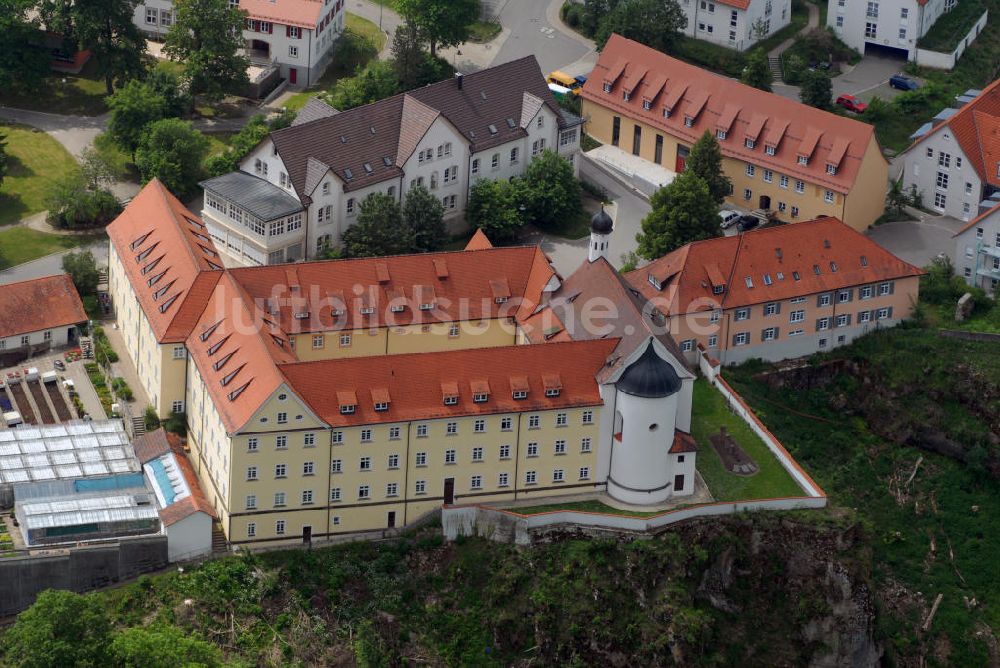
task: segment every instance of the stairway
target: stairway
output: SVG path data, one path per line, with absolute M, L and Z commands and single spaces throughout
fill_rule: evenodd
M 783 76 L 782 69 L 781 58 L 772 56 L 768 58 L 769 66 L 775 81 L 778 82 L 782 81 Z
M 133 438 L 140 436 L 146 433 L 145 421 L 143 417 L 132 417 L 131 420 Z
M 226 539 L 219 522 L 213 522 L 212 531 L 212 552 L 217 553 L 228 552 L 228 542 Z
M 81 337 L 79 341 L 82 356 L 86 359 L 94 359 L 92 340 L 88 337 Z

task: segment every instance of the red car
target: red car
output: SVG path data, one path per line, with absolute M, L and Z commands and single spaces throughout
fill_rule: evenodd
M 839 96 L 836 100 L 836 104 L 848 110 L 859 114 L 863 113 L 867 109 L 867 105 L 865 102 L 859 101 L 854 95 L 846 94 Z

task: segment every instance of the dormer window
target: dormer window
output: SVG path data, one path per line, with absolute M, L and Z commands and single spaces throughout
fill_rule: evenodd
M 863 267 L 867 267 L 868 265 L 868 261 L 866 256 L 861 254 L 860 258 L 861 266 Z
M 831 272 L 837 272 L 838 268 L 837 263 L 832 261 L 831 260 L 830 265 Z
M 713 294 L 716 295 L 720 295 L 724 293 L 725 289 L 725 284 L 720 284 L 722 285 L 714 285 L 713 288 Z
M 603 85 L 603 91 L 606 93 L 610 93 L 612 89 L 612 84 L 608 82 L 604 82 Z
M 550 388 L 545 390 L 545 396 L 550 398 L 555 397 L 559 397 L 561 390 L 557 388 Z
M 664 118 L 669 118 L 671 114 L 671 108 L 667 106 L 664 106 L 663 109 L 662 114 Z M 1000 170 L 1000 167 L 998 167 L 998 170 Z
M 340 405 L 340 413 L 344 415 L 354 414 L 356 410 L 356 405 Z
M 495 303 L 498 304 L 502 304 L 507 302 L 509 298 L 501 296 L 495 298 Z
M 368 306 L 364 306 L 360 308 L 360 313 L 363 315 L 370 315 L 374 313 L 374 307 Z
M 626 102 L 630 101 L 630 91 L 623 91 L 623 98 Z
M 485 403 L 488 399 L 488 394 L 484 393 L 476 393 L 473 397 L 474 403 Z
M 717 133 L 717 139 L 720 140 L 725 140 L 727 136 L 727 132 L 726 130 L 718 129 L 716 135 Z
M 826 166 L 826 170 L 827 174 L 834 175 L 837 173 L 837 166 L 833 164 L 827 164 Z
M 393 304 L 390 308 L 391 312 L 396 313 L 403 312 L 405 309 L 405 305 L 399 304 Z
M 432 304 L 434 303 L 422 303 L 418 306 L 420 310 L 425 311 L 432 310 L 434 305 Z
M 343 391 L 337 393 L 337 399 L 341 414 L 345 415 L 354 414 L 356 411 L 357 403 L 357 397 L 354 391 Z
M 651 110 L 651 101 L 649 100 L 643 100 L 643 109 L 647 111 Z
M 374 404 L 374 410 L 378 412 L 383 412 L 388 410 L 389 406 L 388 402 L 379 402 Z
M 648 281 L 652 286 L 658 290 L 662 290 L 662 284 L 657 280 L 653 274 L 648 274 Z
M 513 399 L 518 400 L 522 400 L 527 398 L 528 392 L 524 390 L 517 390 L 512 392 Z
M 803 166 L 807 166 L 809 161 L 809 157 L 804 155 L 799 155 L 797 158 L 797 162 L 798 164 Z
M 444 405 L 456 405 L 458 402 L 458 396 L 444 396 Z
M 545 396 L 549 398 L 557 397 L 561 394 L 562 385 L 560 377 L 558 374 L 543 375 L 543 383 L 545 390 Z
M 745 284 L 748 289 L 752 289 L 754 286 L 752 277 L 746 275 L 745 280 Z
M 523 400 L 527 398 L 529 389 L 529 384 L 527 378 L 523 376 L 510 377 L 510 383 L 513 399 L 518 400 Z
M 750 149 L 754 149 L 755 147 L 755 140 L 749 137 L 745 139 L 745 144 L 746 148 Z
M 444 404 L 449 406 L 458 404 L 459 395 L 458 388 L 458 384 L 454 382 L 445 382 L 440 385 Z
M 484 403 L 488 401 L 490 389 L 488 381 L 484 380 L 473 380 L 470 384 L 474 403 Z
M 694 118 L 690 116 L 685 116 L 684 119 L 684 126 L 689 128 L 693 127 L 694 122 Z

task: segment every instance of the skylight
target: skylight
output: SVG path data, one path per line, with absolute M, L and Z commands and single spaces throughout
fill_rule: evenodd
M 516 127 L 516 123 L 514 119 L 512 117 L 508 117 L 507 116 L 506 121 L 507 124 L 510 129 L 514 129 Z
M 488 127 L 489 131 L 491 135 L 495 135 L 499 132 L 495 125 L 491 124 Z
M 349 180 L 353 179 L 353 171 L 349 168 L 345 168 L 344 171 L 344 175 L 347 180 Z
M 370 163 L 366 162 L 363 166 L 366 173 L 368 174 L 372 174 L 374 170 L 373 169 L 372 165 Z
M 748 276 L 746 277 L 745 278 L 745 283 L 747 288 L 751 288 L 752 289 L 754 287 L 752 277 Z

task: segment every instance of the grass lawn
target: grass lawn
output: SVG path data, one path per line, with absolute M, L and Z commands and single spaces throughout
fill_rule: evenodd
M 572 511 L 591 512 L 636 517 L 649 517 L 661 514 L 666 511 L 661 510 L 653 511 L 641 511 L 621 510 L 607 505 L 599 501 L 593 500 L 556 504 L 546 504 L 534 506 L 506 508 L 505 510 L 524 515 L 530 515 L 554 511 Z
M 491 41 L 497 37 L 503 29 L 499 22 L 477 21 L 469 26 L 470 37 L 468 41 L 475 43 L 486 43 Z
M 224 153 L 229 146 L 229 143 L 235 132 L 217 132 L 215 133 L 205 133 L 204 135 L 209 142 L 209 150 L 206 159 Z
M 963 40 L 986 9 L 985 5 L 979 0 L 962 0 L 952 10 L 941 15 L 928 32 L 918 40 L 918 48 L 942 52 L 951 52 Z
M 0 134 L 5 135 L 8 166 L 8 171 L 0 190 L 0 225 L 9 224 L 45 209 L 44 201 L 49 183 L 68 174 L 76 167 L 75 160 L 58 142 L 43 132 L 27 126 L 0 124 Z
M 106 93 L 105 81 L 94 74 L 95 66 L 92 59 L 78 75 L 52 73 L 44 78 L 37 90 L 27 92 L 0 90 L 0 105 L 52 113 L 96 116 L 108 111 L 104 100 Z
M 704 379 L 700 378 L 695 382 L 692 418 L 692 433 L 698 444 L 697 467 L 714 497 L 720 501 L 730 501 L 805 495 L 802 490 L 780 464 L 760 438 L 753 433 L 743 420 L 731 412 L 723 396 Z M 740 476 L 727 472 L 709 439 L 723 424 L 737 442 L 759 467 L 759 471 L 753 476 Z
M 345 28 L 349 29 L 367 39 L 374 45 L 377 51 L 381 51 L 385 44 L 387 39 L 385 33 L 379 30 L 378 25 L 353 13 L 347 12 L 345 19 Z
M 93 240 L 97 236 L 66 236 L 43 233 L 24 227 L 15 227 L 6 229 L 0 229 L 0 270 L 45 256 L 55 252 L 71 249 Z

